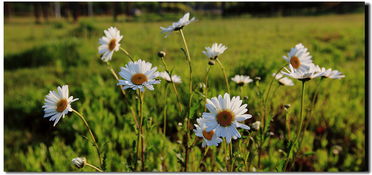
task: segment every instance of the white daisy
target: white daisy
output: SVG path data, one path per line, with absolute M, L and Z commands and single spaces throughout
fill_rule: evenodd
M 124 90 L 125 89 L 131 88 L 134 90 L 140 89 L 143 93 L 145 87 L 150 90 L 154 90 L 153 84 L 159 84 L 161 80 L 157 80 L 154 78 L 157 78 L 159 73 L 157 71 L 156 73 L 157 67 L 152 68 L 152 64 L 141 60 L 139 60 L 134 62 L 130 61 L 125 67 L 120 67 L 121 71 L 119 73 L 120 76 L 124 78 L 124 80 L 119 80 L 119 84 L 118 82 L 117 85 L 122 85 Z
M 189 24 L 194 21 L 195 21 L 195 17 L 193 17 L 190 21 L 189 18 L 190 14 L 189 12 L 187 13 L 181 18 L 180 18 L 178 22 L 176 22 L 172 23 L 172 25 L 165 28 L 164 27 L 160 27 L 161 31 L 162 29 L 161 33 L 165 33 L 165 37 L 167 37 L 171 32 L 176 31 L 181 29 L 185 26 Z
M 278 80 L 279 84 L 285 86 L 293 86 L 294 84 L 292 80 L 287 77 L 284 77 L 282 73 L 279 73 L 275 76 L 275 73 L 273 73 L 273 77 L 274 75 L 276 80 Z
M 323 72 L 323 76 L 321 77 L 335 79 L 340 79 L 345 77 L 345 75 L 344 75 L 340 72 L 337 70 L 332 70 L 331 68 L 327 69 L 324 68 L 324 67 L 320 69 L 320 72 Z
M 242 105 L 242 101 L 239 96 L 233 97 L 231 100 L 229 94 L 225 93 L 223 98 L 220 94 L 218 98 L 214 97 L 210 99 L 207 99 L 207 103 L 206 106 L 209 112 L 204 112 L 202 116 L 205 120 L 205 123 L 207 127 L 206 131 L 208 132 L 214 130 L 217 137 L 225 137 L 228 144 L 231 142 L 231 138 L 236 139 L 241 137 L 240 133 L 238 132 L 237 128 L 250 129 L 250 127 L 246 125 L 238 122 L 241 122 L 252 117 L 250 114 L 246 114 L 247 110 L 247 104 Z
M 46 95 L 45 100 L 45 102 L 43 106 L 45 114 L 44 113 L 44 118 L 50 117 L 49 121 L 54 121 L 54 125 L 52 126 L 55 126 L 61 118 L 64 118 L 67 113 L 72 111 L 71 105 L 69 105 L 73 102 L 78 100 L 78 98 L 73 99 L 73 95 L 69 97 L 69 92 L 68 85 L 63 85 L 62 87 L 58 86 L 57 91 L 50 91 L 48 95 Z
M 215 59 L 224 52 L 227 48 L 227 47 L 220 43 L 221 44 L 215 43 L 210 47 L 205 47 L 206 50 L 201 53 L 205 54 L 208 58 L 212 59 Z
M 101 59 L 105 62 L 110 61 L 114 52 L 114 51 L 118 51 L 120 48 L 120 43 L 119 45 L 120 40 L 124 37 L 121 35 L 120 36 L 120 31 L 115 27 L 111 27 L 106 30 L 104 30 L 105 36 L 99 39 L 99 43 L 100 45 L 98 48 L 98 50 L 99 54 L 103 54 L 102 55 Z
M 294 69 L 304 71 L 310 67 L 313 63 L 312 62 L 312 57 L 308 51 L 307 47 L 306 49 L 301 43 L 299 44 L 298 44 L 293 48 L 292 48 L 288 54 L 288 58 L 287 56 L 283 56 L 283 57 Z
M 242 86 L 249 83 L 253 82 L 253 81 L 249 76 L 241 75 L 236 75 L 232 78 L 230 79 L 238 84 L 236 85 Z
M 324 72 L 320 72 L 320 70 L 319 66 L 315 65 L 314 64 L 310 65 L 309 69 L 305 69 L 304 71 L 300 70 L 297 70 L 293 68 L 291 64 L 289 64 L 289 69 L 285 68 L 284 69 L 286 70 L 281 72 L 282 74 L 292 78 L 297 79 L 302 81 L 306 81 L 312 79 L 323 76 Z
M 208 132 L 206 130 L 205 119 L 201 118 L 198 118 L 197 121 L 198 124 L 194 124 L 194 126 L 197 128 L 192 131 L 194 131 L 196 136 L 204 138 L 203 139 L 202 147 L 209 146 L 218 146 L 219 143 L 222 142 L 222 139 L 216 136 L 215 131 L 216 130 L 212 130 Z
M 160 71 L 159 76 L 164 79 L 168 82 L 174 81 L 173 82 L 177 84 L 178 84 L 182 82 L 180 76 L 176 75 L 172 75 L 172 80 L 170 76 L 167 72 L 161 72 Z

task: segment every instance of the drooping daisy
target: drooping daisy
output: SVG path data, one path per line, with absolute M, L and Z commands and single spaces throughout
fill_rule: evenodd
M 241 75 L 235 75 L 231 80 L 237 83 L 238 86 L 242 86 L 249 83 L 253 82 L 253 81 L 249 76 Z
M 99 54 L 103 54 L 102 55 L 101 59 L 105 62 L 110 61 L 114 52 L 114 51 L 118 51 L 120 48 L 120 43 L 119 45 L 120 40 L 124 37 L 121 35 L 120 36 L 120 31 L 115 27 L 111 27 L 106 30 L 104 30 L 105 36 L 99 39 L 99 43 L 100 45 L 98 48 L 98 50 Z
M 203 139 L 202 147 L 209 146 L 218 146 L 219 143 L 222 142 L 222 139 L 216 136 L 215 131 L 216 130 L 212 130 L 208 132 L 206 130 L 205 119 L 201 118 L 198 118 L 197 121 L 198 124 L 194 124 L 194 126 L 197 128 L 192 131 L 194 131 L 196 136 L 204 138 Z
M 282 73 L 280 73 L 276 74 L 276 77 L 275 74 L 276 73 L 273 73 L 273 77 L 274 75 L 276 80 L 278 80 L 279 84 L 285 86 L 293 86 L 294 84 L 292 80 L 287 77 L 284 77 Z
M 229 94 L 225 93 L 223 98 L 220 94 L 218 98 L 214 97 L 210 99 L 207 99 L 207 103 L 206 106 L 209 112 L 204 112 L 202 116 L 205 120 L 205 123 L 207 127 L 206 131 L 208 132 L 214 130 L 217 137 L 225 137 L 227 142 L 230 143 L 232 138 L 235 139 L 242 137 L 236 128 L 241 128 L 249 130 L 251 128 L 246 125 L 238 122 L 243 122 L 243 121 L 252 117 L 250 114 L 246 114 L 247 110 L 247 104 L 242 105 L 242 101 L 239 96 L 233 97 L 231 100 Z
M 130 88 L 134 90 L 140 89 L 143 93 L 145 87 L 150 90 L 154 90 L 153 84 L 159 84 L 161 80 L 157 80 L 154 78 L 157 78 L 159 73 L 157 71 L 156 73 L 157 67 L 152 68 L 152 64 L 148 62 L 146 62 L 140 59 L 140 60 L 134 62 L 130 61 L 125 67 L 121 67 L 121 72 L 120 70 L 119 75 L 125 80 L 119 80 L 119 84 L 118 82 L 117 85 L 122 85 L 124 90 Z
M 54 125 L 52 126 L 55 126 L 61 118 L 64 118 L 67 113 L 72 111 L 71 105 L 69 105 L 73 102 L 78 100 L 78 98 L 73 99 L 73 95 L 69 97 L 69 92 L 68 85 L 63 85 L 62 87 L 58 86 L 57 91 L 50 91 L 48 95 L 46 95 L 45 100 L 45 102 L 43 106 L 45 114 L 44 113 L 44 118 L 50 117 L 49 121 L 54 121 Z
M 227 48 L 227 47 L 220 43 L 221 44 L 215 43 L 210 47 L 205 47 L 206 50 L 201 53 L 205 54 L 208 58 L 212 59 L 215 59 L 224 52 Z
M 182 82 L 180 76 L 176 75 L 172 75 L 172 80 L 170 76 L 167 72 L 161 72 L 160 71 L 159 76 L 164 79 L 168 82 L 174 81 L 173 82 L 177 84 L 178 84 Z
M 84 157 L 77 157 L 73 159 L 72 158 L 72 163 L 78 168 L 83 168 L 85 166 L 86 162 L 86 158 Z
M 345 77 L 345 75 L 344 75 L 340 72 L 337 70 L 332 70 L 331 68 L 327 69 L 324 68 L 324 67 L 320 69 L 320 72 L 323 72 L 323 76 L 321 77 L 335 79 L 340 79 Z
M 292 48 L 288 54 L 288 56 L 283 56 L 283 57 L 295 70 L 299 70 L 304 71 L 310 67 L 313 63 L 312 62 L 312 57 L 308 51 L 308 49 L 304 47 L 304 45 L 300 43 L 293 48 Z
M 190 15 L 189 11 L 188 13 L 187 13 L 181 18 L 180 18 L 178 22 L 175 22 L 171 24 L 173 25 L 166 27 L 160 27 L 161 31 L 162 29 L 161 33 L 165 33 L 165 37 L 166 37 L 171 33 L 174 31 L 177 31 L 181 29 L 185 26 L 189 24 L 194 21 L 195 21 L 195 17 L 194 17 L 191 19 L 189 19 Z
M 319 66 L 315 65 L 314 64 L 310 65 L 309 69 L 305 69 L 304 71 L 300 70 L 297 70 L 293 68 L 291 64 L 289 64 L 289 69 L 285 68 L 284 67 L 285 71 L 281 71 L 282 74 L 292 78 L 297 79 L 302 81 L 306 81 L 312 79 L 323 76 L 324 72 L 320 72 L 319 70 L 320 70 Z

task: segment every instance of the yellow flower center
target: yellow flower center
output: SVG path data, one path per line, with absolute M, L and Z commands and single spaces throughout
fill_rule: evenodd
M 58 112 L 62 112 L 67 108 L 68 102 L 66 99 L 59 99 L 61 100 L 57 103 L 57 107 L 56 111 Z
M 116 45 L 116 39 L 113 39 L 109 42 L 108 47 L 110 51 L 113 51 L 115 49 Z
M 232 123 L 234 119 L 234 117 L 233 113 L 227 110 L 222 110 L 224 111 L 219 112 L 216 117 L 217 119 L 218 124 L 224 127 L 230 126 Z
M 132 83 L 138 85 L 142 85 L 145 81 L 146 83 L 147 79 L 146 75 L 145 75 L 141 73 L 136 73 L 138 74 L 134 74 L 131 79 L 131 81 Z
M 298 69 L 300 67 L 301 63 L 298 57 L 296 56 L 292 56 L 290 60 L 290 64 L 291 64 L 293 68 Z
M 203 130 L 202 133 L 205 139 L 210 140 L 212 140 L 213 134 L 214 136 L 214 131 L 212 130 L 209 132 L 208 132 L 205 130 Z

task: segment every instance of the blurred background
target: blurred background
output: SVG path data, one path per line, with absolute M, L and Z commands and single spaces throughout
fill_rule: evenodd
M 78 156 L 86 156 L 90 162 L 97 162 L 94 148 L 86 144 L 85 137 L 86 132 L 83 125 L 75 115 L 69 115 L 54 127 L 43 115 L 42 105 L 46 94 L 60 85 L 69 84 L 70 94 L 81 99 L 73 104 L 74 108 L 86 115 L 100 142 L 105 144 L 107 162 L 104 168 L 108 171 L 133 171 L 133 148 L 136 137 L 130 110 L 128 106 L 135 105 L 135 101 L 124 101 L 115 84 L 116 82 L 97 53 L 98 39 L 103 36 L 103 30 L 115 25 L 124 37 L 120 44 L 136 58 L 140 58 L 151 62 L 164 71 L 156 52 L 163 50 L 167 52 L 167 62 L 177 75 L 181 75 L 186 81 L 187 71 L 182 52 L 178 49 L 182 47 L 180 38 L 176 33 L 165 39 L 160 32 L 159 26 L 165 27 L 178 20 L 185 12 L 191 12 L 191 17 L 195 16 L 198 20 L 185 28 L 185 34 L 189 43 L 195 71 L 195 82 L 203 81 L 208 60 L 201 52 L 204 48 L 215 42 L 223 43 L 229 47 L 222 59 L 230 78 L 237 73 L 261 78 L 262 84 L 260 88 L 250 85 L 240 96 L 250 96 L 247 101 L 251 114 L 257 117 L 259 110 L 258 91 L 265 88 L 273 73 L 284 63 L 282 56 L 298 43 L 303 43 L 309 50 L 317 64 L 339 70 L 345 74 L 347 78 L 340 80 L 330 80 L 323 83 L 314 113 L 316 117 L 311 121 L 305 134 L 303 154 L 296 162 L 294 168 L 286 171 L 366 171 L 365 140 L 365 83 L 365 40 L 365 3 L 334 2 L 302 3 L 194 2 L 117 2 L 113 3 L 95 2 L 4 2 L 4 77 L 5 145 L 4 149 L 5 171 L 89 171 L 89 169 L 76 169 L 71 164 L 71 159 Z M 167 110 L 169 120 L 166 133 L 162 133 L 164 105 L 175 103 L 175 97 L 170 96 L 168 100 L 156 100 L 167 96 L 164 83 L 158 86 L 160 93 L 146 93 L 148 118 L 145 122 L 148 131 L 146 168 L 151 171 L 180 171 L 180 164 L 178 124 L 184 120 L 171 105 Z M 273 135 L 271 151 L 267 150 L 263 156 L 263 169 L 258 171 L 276 171 L 276 162 L 282 159 L 279 150 L 283 148 L 283 131 L 275 124 L 272 129 Z M 295 87 L 284 88 L 273 97 L 272 110 L 277 111 L 285 104 L 292 104 L 293 108 L 291 115 L 296 116 L 298 112 L 297 96 L 300 86 L 297 82 Z M 224 92 L 223 78 L 217 69 L 212 69 L 210 76 L 211 84 L 215 89 L 210 91 L 212 96 Z M 200 145 L 191 152 L 191 171 L 212 171 L 199 166 L 202 149 Z M 129 61 L 126 56 L 119 52 L 114 54 L 112 64 L 117 71 Z M 315 83 L 309 83 L 308 101 L 314 98 Z M 275 118 L 276 123 L 283 123 L 283 117 Z M 202 111 L 203 106 L 192 119 L 195 120 Z M 179 91 L 187 93 L 187 88 L 182 86 Z M 218 164 L 213 171 L 219 171 L 222 166 Z

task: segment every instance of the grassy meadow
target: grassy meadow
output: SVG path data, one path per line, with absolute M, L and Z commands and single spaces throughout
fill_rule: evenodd
M 294 80 L 295 86 L 281 86 L 274 81 L 273 91 L 268 100 L 269 115 L 272 119 L 268 131 L 269 137 L 263 142 L 261 156 L 258 151 L 259 136 L 256 130 L 238 130 L 243 137 L 233 141 L 234 171 L 366 171 L 365 151 L 365 28 L 364 14 L 307 17 L 254 18 L 244 17 L 206 19 L 196 15 L 197 20 L 184 28 L 184 33 L 188 43 L 193 67 L 194 94 L 192 104 L 193 113 L 190 121 L 193 125 L 204 111 L 203 90 L 199 88 L 198 83 L 203 82 L 208 66 L 208 59 L 202 52 L 206 46 L 210 46 L 215 42 L 224 44 L 229 48 L 220 57 L 229 77 L 232 96 L 240 96 L 248 106 L 249 112 L 253 117 L 245 121 L 248 126 L 261 119 L 263 94 L 269 85 L 273 74 L 286 63 L 282 56 L 298 43 L 303 43 L 309 50 L 316 65 L 341 71 L 346 77 L 340 80 L 325 79 L 321 82 L 317 79 L 308 82 L 305 93 L 305 123 L 309 123 L 304 133 L 302 146 L 292 167 L 284 170 L 283 165 L 290 139 L 299 124 L 301 82 Z M 75 114 L 70 113 L 55 126 L 44 116 L 42 107 L 46 94 L 58 86 L 69 84 L 70 95 L 80 99 L 71 105 L 84 115 L 95 134 L 102 150 L 104 162 L 102 169 L 107 172 L 138 171 L 135 151 L 136 147 L 137 133 L 133 118 L 137 104 L 135 93 L 128 90 L 125 99 L 116 85 L 117 82 L 100 58 L 97 50 L 99 38 L 103 36 L 103 30 L 115 25 L 124 37 L 120 45 L 137 59 L 142 59 L 151 63 L 161 71 L 165 70 L 157 54 L 161 49 L 167 53 L 165 60 L 173 73 L 181 76 L 183 82 L 177 86 L 183 106 L 188 105 L 188 66 L 184 55 L 180 49 L 183 45 L 181 36 L 176 32 L 165 38 L 160 32 L 159 26 L 166 27 L 176 20 L 156 22 L 124 21 L 115 22 L 109 17 L 97 17 L 93 18 L 82 18 L 76 24 L 57 19 L 43 24 L 35 24 L 33 18 L 12 18 L 4 24 L 4 100 L 5 122 L 4 165 L 5 171 L 59 172 L 76 171 L 95 171 L 87 167 L 78 170 L 70 161 L 76 157 L 86 157 L 91 164 L 97 165 L 99 161 L 94 148 L 87 140 L 89 136 L 83 124 Z M 176 97 L 171 86 L 164 80 L 156 86 L 154 91 L 146 91 L 144 101 L 145 171 L 183 171 L 184 155 L 184 139 L 183 134 L 185 114 L 177 109 Z M 202 140 L 196 137 L 192 130 L 195 126 L 188 126 L 194 143 L 189 152 L 188 171 L 226 171 L 225 155 L 223 144 L 207 150 L 201 146 Z M 208 98 L 214 97 L 227 91 L 222 73 L 217 64 L 212 67 L 209 76 Z M 111 64 L 116 72 L 130 60 L 121 52 L 115 52 Z M 255 81 L 240 89 L 230 79 L 236 74 L 248 75 Z M 310 103 L 314 98 L 315 104 L 310 117 Z M 282 107 L 287 104 L 291 105 L 287 111 Z M 319 94 L 314 93 L 318 87 Z M 260 156 L 260 167 L 257 165 Z

